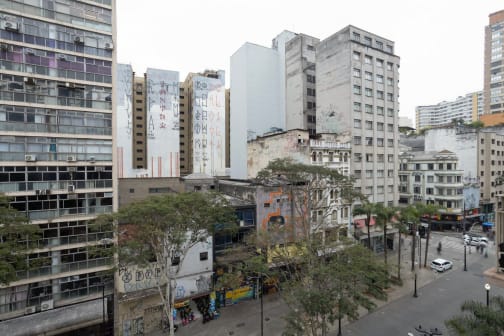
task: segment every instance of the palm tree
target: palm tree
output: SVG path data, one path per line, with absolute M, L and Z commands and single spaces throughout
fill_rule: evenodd
M 480 302 L 474 301 L 467 301 L 462 304 L 461 309 L 463 314 L 456 316 L 449 320 L 445 321 L 445 325 L 456 335 L 475 335 L 498 336 L 504 335 L 504 296 L 493 296 L 489 302 L 489 306 Z
M 412 222 L 415 218 L 416 214 L 416 210 L 413 206 L 409 205 L 408 206 L 399 210 L 397 214 L 397 222 L 396 226 L 398 227 L 399 233 L 398 256 L 398 274 L 397 276 L 398 280 L 401 280 L 400 272 L 401 266 L 401 234 L 407 232 L 405 223 Z
M 392 207 L 386 207 L 382 204 L 378 202 L 375 207 L 377 218 L 377 224 L 382 225 L 384 236 L 383 234 L 384 254 L 384 258 L 385 266 L 387 263 L 387 228 L 392 219 L 395 215 L 397 210 Z
M 430 239 L 430 235 L 432 220 L 432 215 L 437 214 L 441 208 L 441 207 L 434 204 L 426 204 L 418 203 L 414 205 L 417 207 L 419 214 L 422 215 L 428 215 L 428 223 L 426 239 L 425 253 L 424 264 L 424 268 L 426 267 L 427 261 L 429 243 Z
M 364 200 L 362 205 L 358 206 L 359 207 L 354 208 L 353 213 L 354 216 L 362 215 L 366 216 L 365 220 L 365 224 L 367 228 L 368 244 L 368 248 L 372 251 L 371 244 L 370 225 L 372 216 L 375 211 L 376 208 L 376 204 L 372 203 L 371 204 L 368 200 Z

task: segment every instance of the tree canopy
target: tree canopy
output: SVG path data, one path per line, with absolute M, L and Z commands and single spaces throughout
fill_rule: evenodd
M 481 335 L 492 336 L 499 336 L 504 335 L 504 297 L 500 296 L 495 296 L 490 298 L 488 308 L 485 303 L 471 300 L 464 302 L 461 307 L 462 314 L 456 316 L 449 320 L 445 321 L 446 326 L 456 335 L 465 336 L 477 336 Z
M 27 269 L 30 265 L 27 264 L 27 259 L 26 255 L 35 245 L 40 236 L 40 230 L 38 226 L 29 224 L 27 217 L 22 213 L 11 207 L 9 203 L 9 198 L 4 195 L 0 194 L 0 285 L 8 285 L 9 283 L 18 279 L 16 271 Z

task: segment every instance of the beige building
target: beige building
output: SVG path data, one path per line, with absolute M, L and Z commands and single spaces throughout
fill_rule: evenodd
M 504 10 L 489 14 L 489 25 L 485 27 L 485 43 L 484 66 L 484 114 L 504 114 L 504 69 L 502 66 L 504 55 Z M 494 119 L 489 119 L 484 123 L 488 126 L 496 125 L 488 123 L 495 120 Z M 502 122 L 502 116 L 497 121 Z

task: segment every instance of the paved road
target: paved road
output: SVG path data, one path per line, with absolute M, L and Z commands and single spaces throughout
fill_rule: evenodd
M 433 233 L 431 237 L 428 262 L 437 257 L 436 247 L 440 240 L 443 246 L 441 257 L 454 261 L 454 268 L 444 274 L 439 274 L 427 268 L 418 271 L 418 298 L 412 298 L 413 290 L 413 277 L 411 271 L 411 259 L 409 238 L 404 241 L 402 276 L 405 282 L 402 287 L 396 288 L 389 293 L 389 302 L 380 303 L 381 307 L 368 315 L 362 310 L 361 319 L 349 324 L 345 320 L 343 326 L 343 335 L 362 336 L 378 336 L 383 335 L 406 336 L 408 332 L 412 332 L 415 325 L 421 324 L 426 327 L 437 327 L 445 330 L 444 320 L 459 312 L 460 303 L 469 298 L 485 300 L 483 271 L 492 266 L 495 258 L 492 250 L 488 259 L 471 248 L 471 254 L 467 253 L 468 272 L 463 272 L 463 247 L 461 234 L 451 235 Z M 183 327 L 177 332 L 176 336 L 260 336 L 260 300 L 253 300 L 221 309 L 221 318 L 203 325 L 200 319 Z M 288 310 L 285 304 L 275 295 L 267 295 L 264 301 L 264 336 L 280 336 L 285 326 L 283 318 Z M 422 239 L 422 262 L 424 257 L 425 239 Z M 504 294 L 503 290 L 492 289 L 492 293 Z M 398 254 L 390 254 L 390 260 L 396 260 Z M 333 335 L 338 334 L 333 327 Z M 154 336 L 167 334 L 156 333 Z M 418 253 L 416 261 L 418 264 Z

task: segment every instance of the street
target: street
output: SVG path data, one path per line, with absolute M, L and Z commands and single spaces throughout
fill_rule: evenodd
M 483 254 L 477 253 L 475 247 L 467 250 L 467 272 L 463 272 L 464 248 L 460 234 L 452 233 L 432 233 L 429 249 L 428 268 L 417 269 L 418 281 L 418 298 L 413 298 L 413 275 L 411 268 L 410 238 L 405 238 L 402 254 L 402 276 L 404 283 L 402 287 L 394 287 L 389 293 L 388 302 L 378 302 L 379 308 L 369 314 L 363 310 L 360 319 L 350 323 L 344 320 L 342 334 L 355 336 L 406 335 L 410 332 L 416 335 L 414 327 L 420 325 L 425 328 L 437 328 L 443 331 L 443 335 L 448 335 L 444 324 L 445 320 L 460 312 L 460 306 L 463 301 L 470 299 L 485 300 L 485 294 L 483 272 L 495 264 L 495 252 L 493 244 L 490 242 L 489 257 L 485 258 Z M 260 300 L 252 300 L 221 309 L 221 318 L 204 324 L 199 319 L 179 329 L 177 336 L 202 336 L 206 335 L 219 336 L 261 336 Z M 289 310 L 276 293 L 264 297 L 264 307 L 263 336 L 280 336 L 286 323 L 281 317 Z M 454 263 L 453 269 L 442 274 L 429 269 L 429 262 L 438 257 L 448 259 Z M 504 295 L 504 288 L 491 288 L 491 295 Z M 425 239 L 421 239 L 422 265 L 424 256 Z M 397 253 L 390 253 L 389 261 L 397 260 Z M 442 253 L 438 255 L 436 249 L 440 241 L 442 245 Z M 331 330 L 331 335 L 337 335 L 336 325 Z M 416 253 L 416 263 L 418 263 L 418 253 Z

